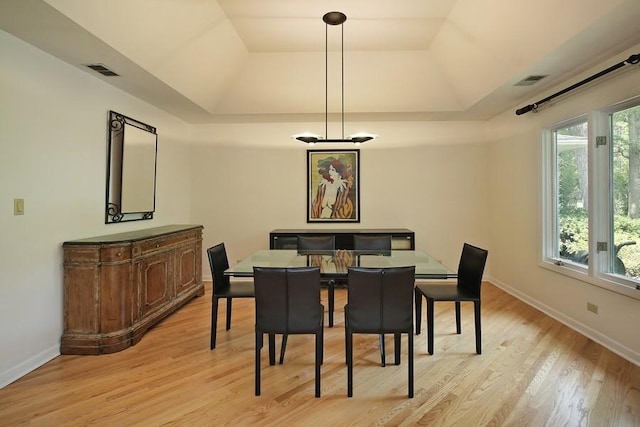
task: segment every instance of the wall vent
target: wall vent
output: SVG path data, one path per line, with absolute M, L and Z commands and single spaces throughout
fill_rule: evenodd
M 111 77 L 115 76 L 119 76 L 119 75 L 108 68 L 104 65 L 102 64 L 86 64 L 87 67 L 105 76 Z
M 514 86 L 530 86 L 534 84 L 548 76 L 549 75 L 531 75 L 527 77 L 516 83 Z

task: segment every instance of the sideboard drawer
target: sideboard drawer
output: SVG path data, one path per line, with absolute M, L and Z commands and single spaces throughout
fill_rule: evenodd
M 129 245 L 124 246 L 120 245 L 116 246 L 108 246 L 100 248 L 100 262 L 115 262 L 119 261 L 128 260 L 131 258 L 131 246 Z
M 166 249 L 183 244 L 191 242 L 195 242 L 198 238 L 195 233 L 181 233 L 181 234 L 169 236 L 165 236 L 151 239 L 141 242 L 135 246 L 139 247 L 140 254 L 143 256 L 161 249 L 162 248 Z M 138 249 L 133 252 L 137 255 Z

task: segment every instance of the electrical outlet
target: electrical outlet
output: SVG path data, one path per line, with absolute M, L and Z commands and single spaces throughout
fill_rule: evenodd
M 587 302 L 587 311 L 589 311 L 595 314 L 598 314 L 598 306 L 592 303 Z

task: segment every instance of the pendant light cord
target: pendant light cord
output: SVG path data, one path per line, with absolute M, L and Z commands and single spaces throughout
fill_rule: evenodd
M 325 22 L 325 135 L 324 139 L 328 139 L 328 24 Z M 344 27 L 342 22 L 341 27 L 341 117 L 342 131 L 341 136 L 344 140 L 344 122 L 345 118 L 344 109 Z
M 344 119 L 345 121 L 344 114 L 344 26 L 345 25 L 341 24 L 341 84 L 342 100 L 341 98 L 342 104 L 341 106 L 342 110 L 342 139 L 344 139 Z
M 314 135 L 300 134 L 302 135 L 294 135 L 295 139 L 309 144 L 322 143 L 340 143 L 349 142 L 358 145 L 376 138 L 378 135 L 361 134 L 357 134 L 345 140 L 345 102 L 344 97 L 345 87 L 344 42 L 344 27 L 343 25 L 347 18 L 342 12 L 333 11 L 327 13 L 322 17 L 325 24 L 325 134 L 324 138 Z M 329 108 L 328 83 L 329 76 L 328 53 L 328 25 L 336 26 L 340 24 L 341 28 L 341 88 L 341 138 L 332 139 L 328 137 L 328 112 Z
M 328 25 L 329 24 L 325 23 L 325 134 L 324 138 L 328 140 Z

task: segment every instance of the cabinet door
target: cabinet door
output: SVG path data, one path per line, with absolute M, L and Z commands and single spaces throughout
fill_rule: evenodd
M 200 274 L 199 271 L 199 259 L 195 244 L 188 246 L 178 248 L 176 252 L 177 260 L 177 271 L 175 284 L 176 288 L 175 293 L 178 295 L 193 288 L 199 281 Z
M 335 233 L 335 243 L 336 249 L 354 250 L 353 233 Z
M 133 293 L 132 294 L 131 266 L 130 262 L 124 262 L 122 263 L 104 263 L 101 269 L 100 289 L 99 293 L 100 299 L 100 311 L 99 315 L 100 323 L 100 333 L 106 334 L 124 330 L 132 324 L 132 310 L 131 306 Z
M 414 250 L 415 248 L 412 236 L 413 235 L 407 234 L 392 235 L 392 250 Z
M 271 239 L 271 249 L 297 249 L 297 236 L 278 235 L 274 235 Z
M 137 284 L 140 318 L 145 317 L 157 309 L 162 307 L 172 299 L 172 294 L 173 290 L 171 284 L 173 283 L 174 271 L 171 252 L 166 252 L 141 259 L 137 266 Z
M 99 269 L 90 264 L 78 264 L 76 265 L 66 265 L 64 269 L 64 330 L 65 334 L 95 334 L 99 332 L 99 309 L 100 273 Z

